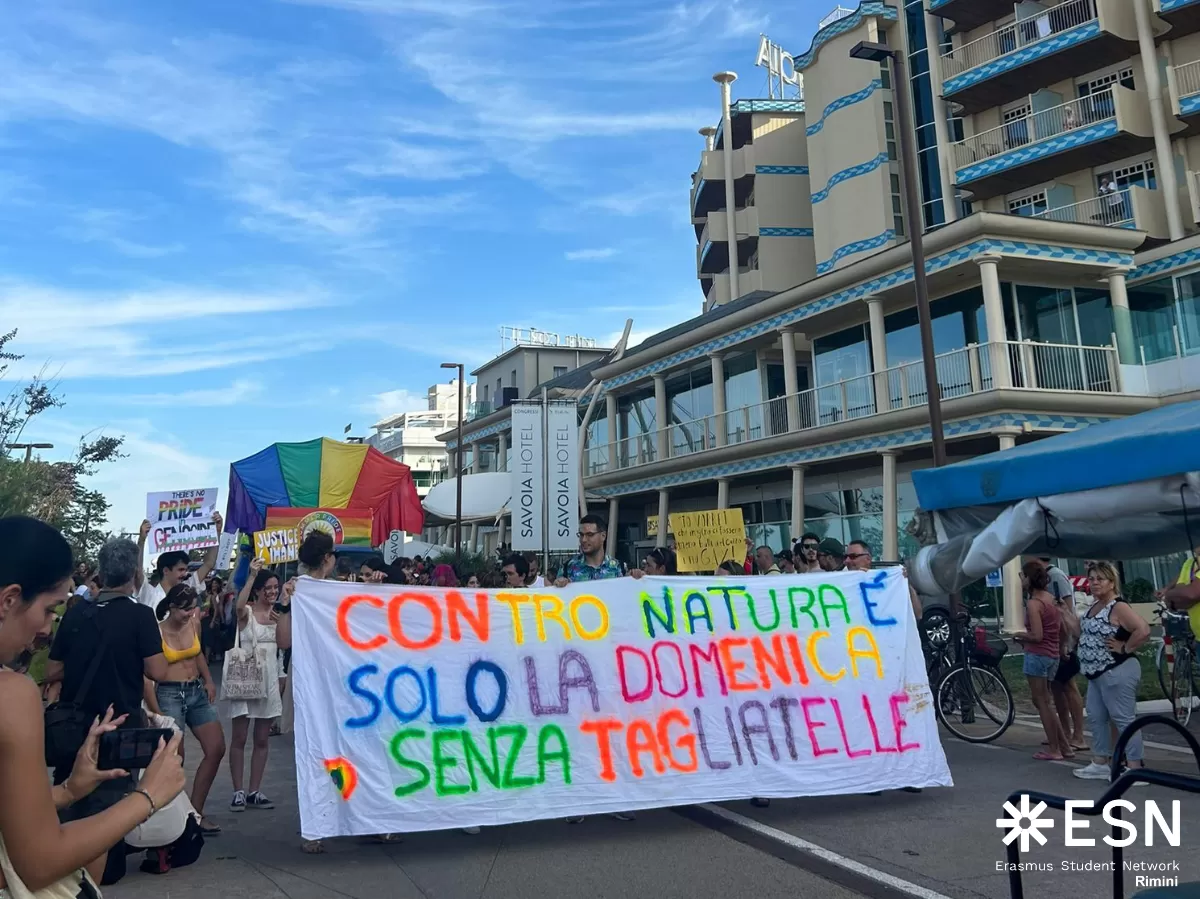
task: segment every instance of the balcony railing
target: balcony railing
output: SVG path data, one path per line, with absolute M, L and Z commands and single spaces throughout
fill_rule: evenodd
M 679 458 L 718 447 L 739 445 L 928 404 L 923 362 L 915 361 L 881 371 L 695 420 L 589 447 L 588 470 L 591 475 L 653 463 L 663 458 Z M 972 346 L 937 356 L 936 365 L 941 396 L 945 400 L 1000 389 L 1020 389 L 1102 393 L 1120 393 L 1118 361 L 1115 348 L 1005 341 Z
M 497 409 L 491 401 L 476 401 L 469 405 L 466 416 L 467 420 L 471 421 L 488 416 Z
M 1175 67 L 1175 78 L 1180 98 L 1200 94 L 1200 60 L 1179 65 Z
M 962 168 L 983 160 L 1000 155 L 1011 150 L 1046 140 L 1085 127 L 1116 118 L 1114 92 L 1109 88 L 1072 101 L 1011 120 L 1000 126 L 971 136 L 953 145 L 956 168 Z
M 1136 227 L 1131 197 L 1129 189 L 1115 191 L 1088 200 L 1047 210 L 1030 217 L 1054 221 L 1081 224 L 1099 224 L 1111 227 L 1132 228 Z
M 1062 32 L 1097 19 L 1095 0 L 1069 0 L 1064 3 L 1001 28 L 983 37 L 954 49 L 943 55 L 943 74 L 947 79 L 1044 40 Z

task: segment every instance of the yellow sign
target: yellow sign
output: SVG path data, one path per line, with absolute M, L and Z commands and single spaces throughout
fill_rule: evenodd
M 254 533 L 255 556 L 267 565 L 271 565 L 298 560 L 299 535 L 295 528 L 274 528 Z
M 741 508 L 695 512 L 677 513 L 669 515 L 669 525 L 674 536 L 679 572 L 714 572 L 721 563 L 730 560 L 743 561 L 746 553 L 744 521 Z
M 658 530 L 659 515 L 649 515 L 647 518 L 647 538 L 653 538 L 658 536 Z

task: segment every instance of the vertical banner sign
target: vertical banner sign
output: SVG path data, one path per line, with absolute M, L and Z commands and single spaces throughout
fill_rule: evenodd
M 578 546 L 577 532 L 578 526 L 580 461 L 578 447 L 577 407 L 573 404 L 550 404 L 547 414 L 547 468 L 550 529 L 548 549 L 574 551 Z
M 512 405 L 512 530 L 511 541 L 513 549 L 541 551 L 544 543 L 543 518 L 545 496 L 542 410 L 540 406 L 526 403 Z
M 214 570 L 221 571 L 226 571 L 230 569 L 232 560 L 233 551 L 237 544 L 238 535 L 238 531 L 223 532 L 220 539 L 218 555 Z
M 745 530 L 742 510 L 738 508 L 697 512 L 675 513 L 669 515 L 670 532 L 675 536 L 678 567 L 679 572 L 695 572 L 710 573 L 716 570 L 723 562 L 731 560 L 741 563 L 745 557 Z
M 593 581 L 557 590 L 457 589 L 358 584 L 300 578 L 292 606 L 296 770 L 302 833 L 306 839 L 446 829 L 760 797 L 829 796 L 951 784 L 903 571 L 890 570 L 728 578 L 694 576 Z
M 200 549 L 219 545 L 218 529 L 212 519 L 217 505 L 218 487 L 204 489 L 156 492 L 147 494 L 147 520 L 151 523 L 150 541 L 153 552 L 157 554 L 168 551 Z

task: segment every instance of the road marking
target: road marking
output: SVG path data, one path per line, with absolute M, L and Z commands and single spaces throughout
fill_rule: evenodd
M 946 895 L 910 882 L 866 865 L 793 835 L 717 805 L 705 804 L 701 808 L 728 823 L 747 830 L 805 853 L 890 889 L 918 899 L 952 899 Z
M 1191 749 L 1187 747 L 1180 747 L 1147 740 L 1143 740 L 1143 746 L 1170 753 L 1193 756 Z M 1027 720 L 1022 720 L 1023 716 L 1018 716 L 1013 723 L 1027 727 L 1040 729 L 1041 725 L 1039 719 Z M 1091 732 L 1086 730 L 1085 735 L 1091 737 Z

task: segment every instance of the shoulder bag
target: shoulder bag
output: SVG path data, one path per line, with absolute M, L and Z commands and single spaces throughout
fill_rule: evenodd
M 237 629 L 234 647 L 225 654 L 222 682 L 222 699 L 234 701 L 249 701 L 265 699 L 268 694 L 265 665 L 259 657 L 257 641 L 254 631 L 253 609 L 248 609 L 249 620 L 247 626 L 251 633 L 251 646 L 249 650 L 242 648 L 240 640 L 242 628 Z

